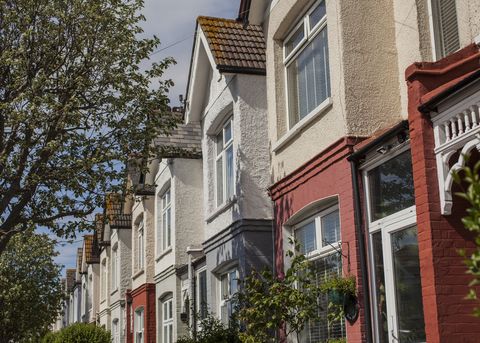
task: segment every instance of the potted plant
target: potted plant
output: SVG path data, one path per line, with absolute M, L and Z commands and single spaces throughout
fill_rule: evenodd
M 356 292 L 356 281 L 354 276 L 342 277 L 344 276 L 335 276 L 325 279 L 324 281 L 320 286 L 320 291 L 327 295 L 329 312 L 328 316 L 329 322 L 337 321 L 344 317 L 350 322 L 354 322 L 358 315 L 358 306 Z

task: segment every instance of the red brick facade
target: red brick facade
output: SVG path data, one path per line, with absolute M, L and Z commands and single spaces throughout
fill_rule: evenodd
M 127 302 L 126 343 L 134 343 L 134 323 L 135 311 L 143 307 L 144 311 L 144 343 L 156 343 L 156 324 L 155 295 L 155 284 L 145 284 L 132 291 L 127 291 L 126 296 Z
M 436 63 L 415 64 L 407 69 L 408 92 L 409 100 L 408 112 L 417 214 L 418 238 L 424 312 L 427 342 L 478 342 L 480 335 L 480 322 L 471 316 L 473 306 L 471 302 L 464 300 L 470 278 L 465 272 L 465 268 L 457 251 L 460 248 L 473 247 L 472 239 L 462 225 L 460 219 L 465 213 L 464 207 L 459 198 L 455 198 L 451 216 L 441 216 L 436 162 L 434 151 L 434 135 L 431 121 L 428 115 L 419 111 L 419 106 L 439 95 L 474 70 L 479 68 L 477 47 L 472 45 Z M 477 55 L 477 59 L 471 59 L 473 55 Z
M 310 204 L 314 202 L 334 196 L 338 197 L 338 202 L 340 214 L 340 219 L 343 261 L 343 271 L 345 275 L 353 275 L 357 277 L 358 293 L 362 294 L 360 275 L 360 268 L 358 256 L 358 245 L 354 222 L 354 209 L 352 179 L 350 165 L 346 158 L 353 150 L 353 146 L 358 140 L 354 138 L 342 138 L 323 151 L 313 159 L 271 187 L 270 192 L 274 202 L 275 230 L 276 269 L 281 276 L 283 272 L 285 250 L 284 252 L 283 231 L 284 225 L 291 217 Z M 364 316 L 362 310 L 359 317 L 353 325 L 346 322 L 348 343 L 364 342 Z M 362 297 L 359 296 L 360 307 L 362 308 Z

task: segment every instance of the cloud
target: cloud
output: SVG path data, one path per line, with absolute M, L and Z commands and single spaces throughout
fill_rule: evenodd
M 236 0 L 146 0 L 144 13 L 146 20 L 142 26 L 144 29 L 144 36 L 150 36 L 155 35 L 159 37 L 161 41 L 160 49 L 168 46 L 172 46 L 152 56 L 151 62 L 155 62 L 167 57 L 172 57 L 177 61 L 176 65 L 169 68 L 164 77 L 174 80 L 175 85 L 170 92 L 170 98 L 174 106 L 179 105 L 178 96 L 181 94 L 185 95 L 187 79 L 189 70 L 196 19 L 199 15 L 203 15 L 228 18 L 236 18 L 240 1 Z

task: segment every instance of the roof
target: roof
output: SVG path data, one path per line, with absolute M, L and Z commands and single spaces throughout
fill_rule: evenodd
M 168 135 L 163 135 L 158 137 L 154 140 L 155 144 L 160 150 L 159 157 L 162 158 L 202 158 L 201 143 L 202 133 L 200 123 L 194 122 L 190 122 L 186 124 L 179 125 Z
M 266 66 L 265 41 L 262 27 L 258 25 L 247 25 L 245 28 L 242 22 L 230 19 L 199 16 L 197 21 L 205 35 L 211 52 L 217 67 L 220 72 L 234 73 L 255 74 L 265 75 L 266 71 Z
M 89 235 L 85 235 L 84 237 L 85 259 L 85 263 L 90 264 L 98 264 L 100 260 L 99 251 L 97 243 L 93 234 Z
M 73 288 L 75 284 L 75 279 L 76 269 L 67 269 L 66 272 L 66 284 L 67 292 L 70 292 Z
M 109 224 L 112 229 L 130 229 L 132 224 L 132 214 L 124 214 L 124 199 L 122 195 L 118 193 L 111 193 L 107 195 L 105 209 Z
M 99 245 L 107 245 L 109 244 L 109 240 L 105 238 L 105 224 L 104 215 L 102 214 L 96 214 L 95 217 L 95 224 L 96 228 L 95 230 L 97 241 Z
M 83 252 L 83 248 L 77 248 L 77 270 L 80 274 L 82 271 L 82 264 Z

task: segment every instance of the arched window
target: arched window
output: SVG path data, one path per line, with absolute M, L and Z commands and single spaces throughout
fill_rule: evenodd
M 135 338 L 135 343 L 144 343 L 144 309 L 145 308 L 141 307 L 136 309 L 135 314 L 134 324 Z

